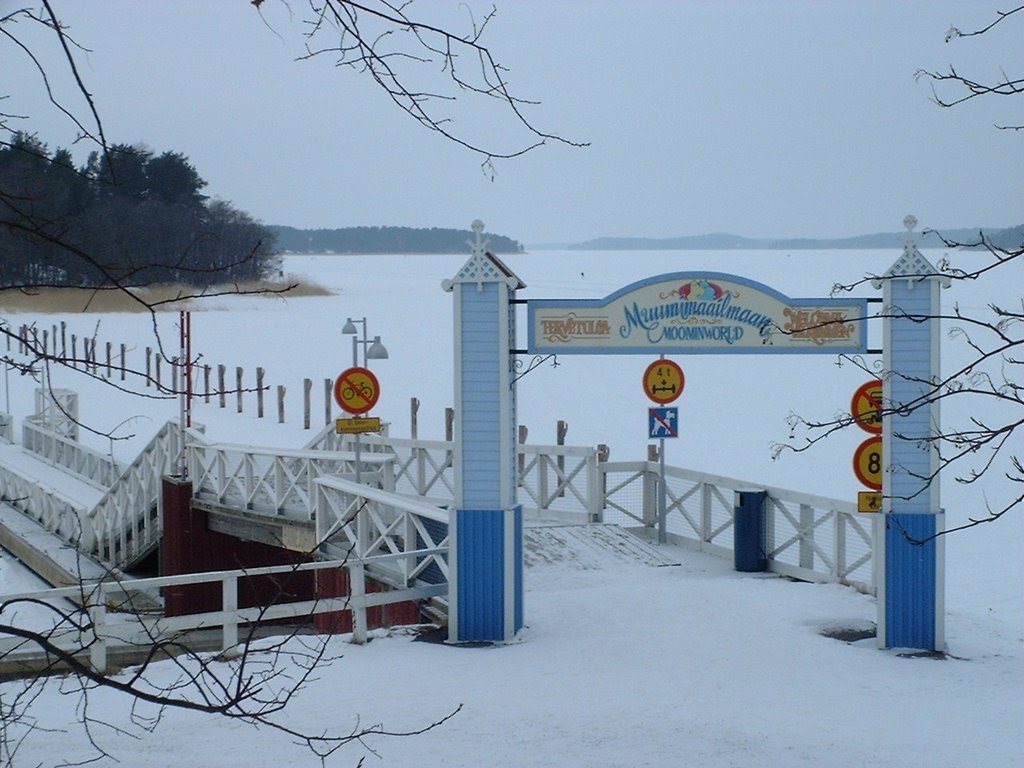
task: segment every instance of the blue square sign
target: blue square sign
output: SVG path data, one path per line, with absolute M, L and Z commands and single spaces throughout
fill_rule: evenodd
M 678 407 L 661 407 L 659 408 L 649 408 L 649 438 L 653 439 L 660 438 L 674 438 L 678 437 Z

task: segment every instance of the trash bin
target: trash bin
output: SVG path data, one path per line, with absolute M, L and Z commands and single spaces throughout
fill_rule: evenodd
M 743 572 L 761 572 L 767 570 L 766 535 L 766 509 L 767 491 L 737 491 L 735 495 L 734 514 L 734 569 Z

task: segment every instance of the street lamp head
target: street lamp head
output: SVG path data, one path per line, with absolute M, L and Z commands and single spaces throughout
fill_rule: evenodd
M 346 322 L 341 331 L 342 334 L 347 335 L 352 335 L 357 334 L 357 329 L 355 324 L 352 318 L 348 318 Z
M 379 335 L 374 337 L 372 342 L 366 351 L 366 359 L 388 359 L 388 351 L 381 342 Z

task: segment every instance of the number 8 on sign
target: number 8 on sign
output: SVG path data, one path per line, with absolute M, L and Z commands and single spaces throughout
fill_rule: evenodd
M 874 437 L 865 441 L 856 449 L 853 459 L 853 467 L 855 475 L 860 482 L 867 487 L 877 491 L 882 490 L 882 442 L 881 437 Z

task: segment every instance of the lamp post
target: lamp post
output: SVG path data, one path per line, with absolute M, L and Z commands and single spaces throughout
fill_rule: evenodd
M 368 359 L 388 359 L 388 354 L 387 350 L 382 343 L 379 335 L 370 339 L 367 330 L 367 318 L 358 319 L 348 318 L 342 329 L 342 334 L 352 336 L 353 366 L 359 366 L 359 347 L 363 348 L 363 364 L 365 368 Z M 360 338 L 357 324 L 362 325 L 362 338 Z
M 370 339 L 368 334 L 366 318 L 354 319 L 349 316 L 341 331 L 342 335 L 352 335 L 352 363 L 353 367 L 359 366 L 359 348 L 362 347 L 363 353 L 363 368 L 369 359 L 388 359 L 388 352 L 382 343 L 379 335 Z M 361 483 L 361 434 L 357 432 L 354 439 L 355 455 L 355 483 Z M 358 324 L 362 325 L 362 335 L 360 338 Z

